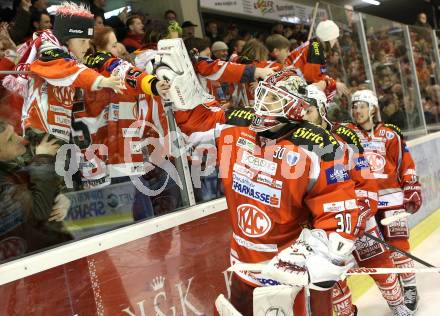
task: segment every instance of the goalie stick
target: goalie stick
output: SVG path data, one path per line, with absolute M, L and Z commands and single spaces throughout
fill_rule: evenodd
M 363 234 L 370 239 L 371 239 L 387 247 L 391 250 L 398 252 L 406 256 L 423 265 L 427 267 L 434 268 L 435 268 L 435 266 L 411 254 L 401 249 L 396 247 L 381 239 L 375 236 L 368 233 Z
M 440 268 L 435 267 L 429 268 L 352 268 L 348 270 L 345 274 L 346 275 L 384 274 L 401 273 L 440 273 Z M 261 272 L 266 265 L 264 264 L 238 263 L 226 269 L 227 271 L 234 272 L 242 271 L 246 271 Z

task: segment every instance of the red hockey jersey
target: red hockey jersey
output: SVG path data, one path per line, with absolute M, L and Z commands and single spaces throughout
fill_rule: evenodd
M 372 171 L 376 179 L 378 186 L 379 199 L 378 206 L 379 209 L 395 208 L 402 208 L 403 202 L 403 195 L 402 188 L 407 184 L 417 182 L 417 177 L 414 162 L 404 140 L 400 129 L 394 125 L 380 123 L 375 126 L 373 132 L 364 130 L 353 123 L 346 125 L 355 131 L 359 137 Z
M 314 83 L 324 80 L 326 83 L 326 88 L 324 92 L 329 100 L 333 98 L 336 92 L 336 81 L 328 75 L 327 76 L 326 62 L 322 45 L 318 39 L 314 38 L 306 42 L 291 52 L 285 62 L 285 66 L 294 66 L 297 72 L 301 73 L 305 80 L 309 83 Z

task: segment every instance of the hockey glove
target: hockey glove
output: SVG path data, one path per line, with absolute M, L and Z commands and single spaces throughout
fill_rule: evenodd
M 422 204 L 422 202 L 421 187 L 419 183 L 409 185 L 405 185 L 403 189 L 404 196 L 404 200 L 403 202 L 405 210 L 409 213 L 413 213 L 417 212 L 420 208 Z
M 358 197 L 356 202 L 359 209 L 358 219 L 355 227 L 354 234 L 355 236 L 360 237 L 365 233 L 366 223 L 369 217 L 371 217 L 371 209 L 369 199 L 364 197 Z

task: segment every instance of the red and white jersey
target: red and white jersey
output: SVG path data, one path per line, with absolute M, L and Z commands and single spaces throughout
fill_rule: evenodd
M 336 81 L 327 74 L 326 61 L 322 45 L 318 39 L 314 38 L 304 43 L 292 51 L 287 58 L 285 62 L 285 66 L 294 66 L 297 72 L 301 74 L 308 83 L 315 83 L 324 80 L 326 83 L 326 89 L 324 91 L 329 101 L 333 98 L 336 93 Z
M 403 195 L 402 188 L 407 184 L 411 184 L 417 182 L 417 177 L 414 162 L 401 133 L 400 129 L 394 125 L 380 123 L 375 126 L 373 132 L 364 130 L 352 122 L 346 125 L 355 131 L 360 139 L 371 169 L 376 179 L 378 186 L 379 200 L 378 205 L 378 209 L 401 208 L 403 204 Z
M 130 64 L 107 53 L 100 53 L 87 57 L 86 64 L 100 72 L 103 76 L 107 77 L 114 71 L 118 71 L 124 80 L 126 90 L 121 94 L 117 94 L 109 89 L 105 89 L 93 92 L 87 92 L 84 96 L 83 101 L 75 103 L 74 120 L 72 125 L 74 142 L 79 146 L 83 153 L 81 164 L 82 179 L 84 187 L 94 187 L 109 184 L 111 178 L 144 174 L 144 163 L 145 159 L 141 142 L 143 138 L 150 105 L 155 107 L 153 96 L 143 94 L 147 91 L 151 91 L 151 87 L 146 86 L 156 77 L 147 74 Z
M 29 92 L 25 98 L 22 113 L 23 126 L 24 130 L 31 127 L 50 134 L 67 143 L 70 139 L 71 129 L 70 131 L 73 102 L 77 88 L 91 90 L 95 88 L 99 74 L 74 60 L 70 55 L 60 49 L 54 49 L 43 52 L 41 57 L 32 63 L 29 70 L 33 73 L 30 77 L 29 84 Z
M 358 136 L 355 131 L 344 125 L 337 123 L 333 123 L 331 131 L 343 148 L 345 153 L 346 153 L 344 158 L 346 167 L 350 174 L 351 179 L 355 182 L 355 190 L 357 198 L 363 198 L 367 199 L 370 206 L 371 216 L 375 215 L 377 211 L 378 201 L 378 186 L 370 167 L 359 137 Z
M 203 87 L 218 100 L 229 100 L 231 97 L 230 85 L 249 82 L 253 81 L 254 76 L 255 66 L 236 63 L 230 61 L 214 60 L 200 56 L 194 66 L 196 72 Z

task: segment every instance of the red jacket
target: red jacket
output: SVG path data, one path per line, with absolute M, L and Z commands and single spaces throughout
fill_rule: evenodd
M 327 97 L 330 101 L 336 93 L 336 80 L 327 75 L 326 62 L 322 45 L 318 39 L 314 38 L 306 42 L 291 52 L 285 62 L 286 66 L 292 65 L 303 75 L 305 80 L 309 83 L 315 83 L 324 80 L 327 85 L 325 91 Z

